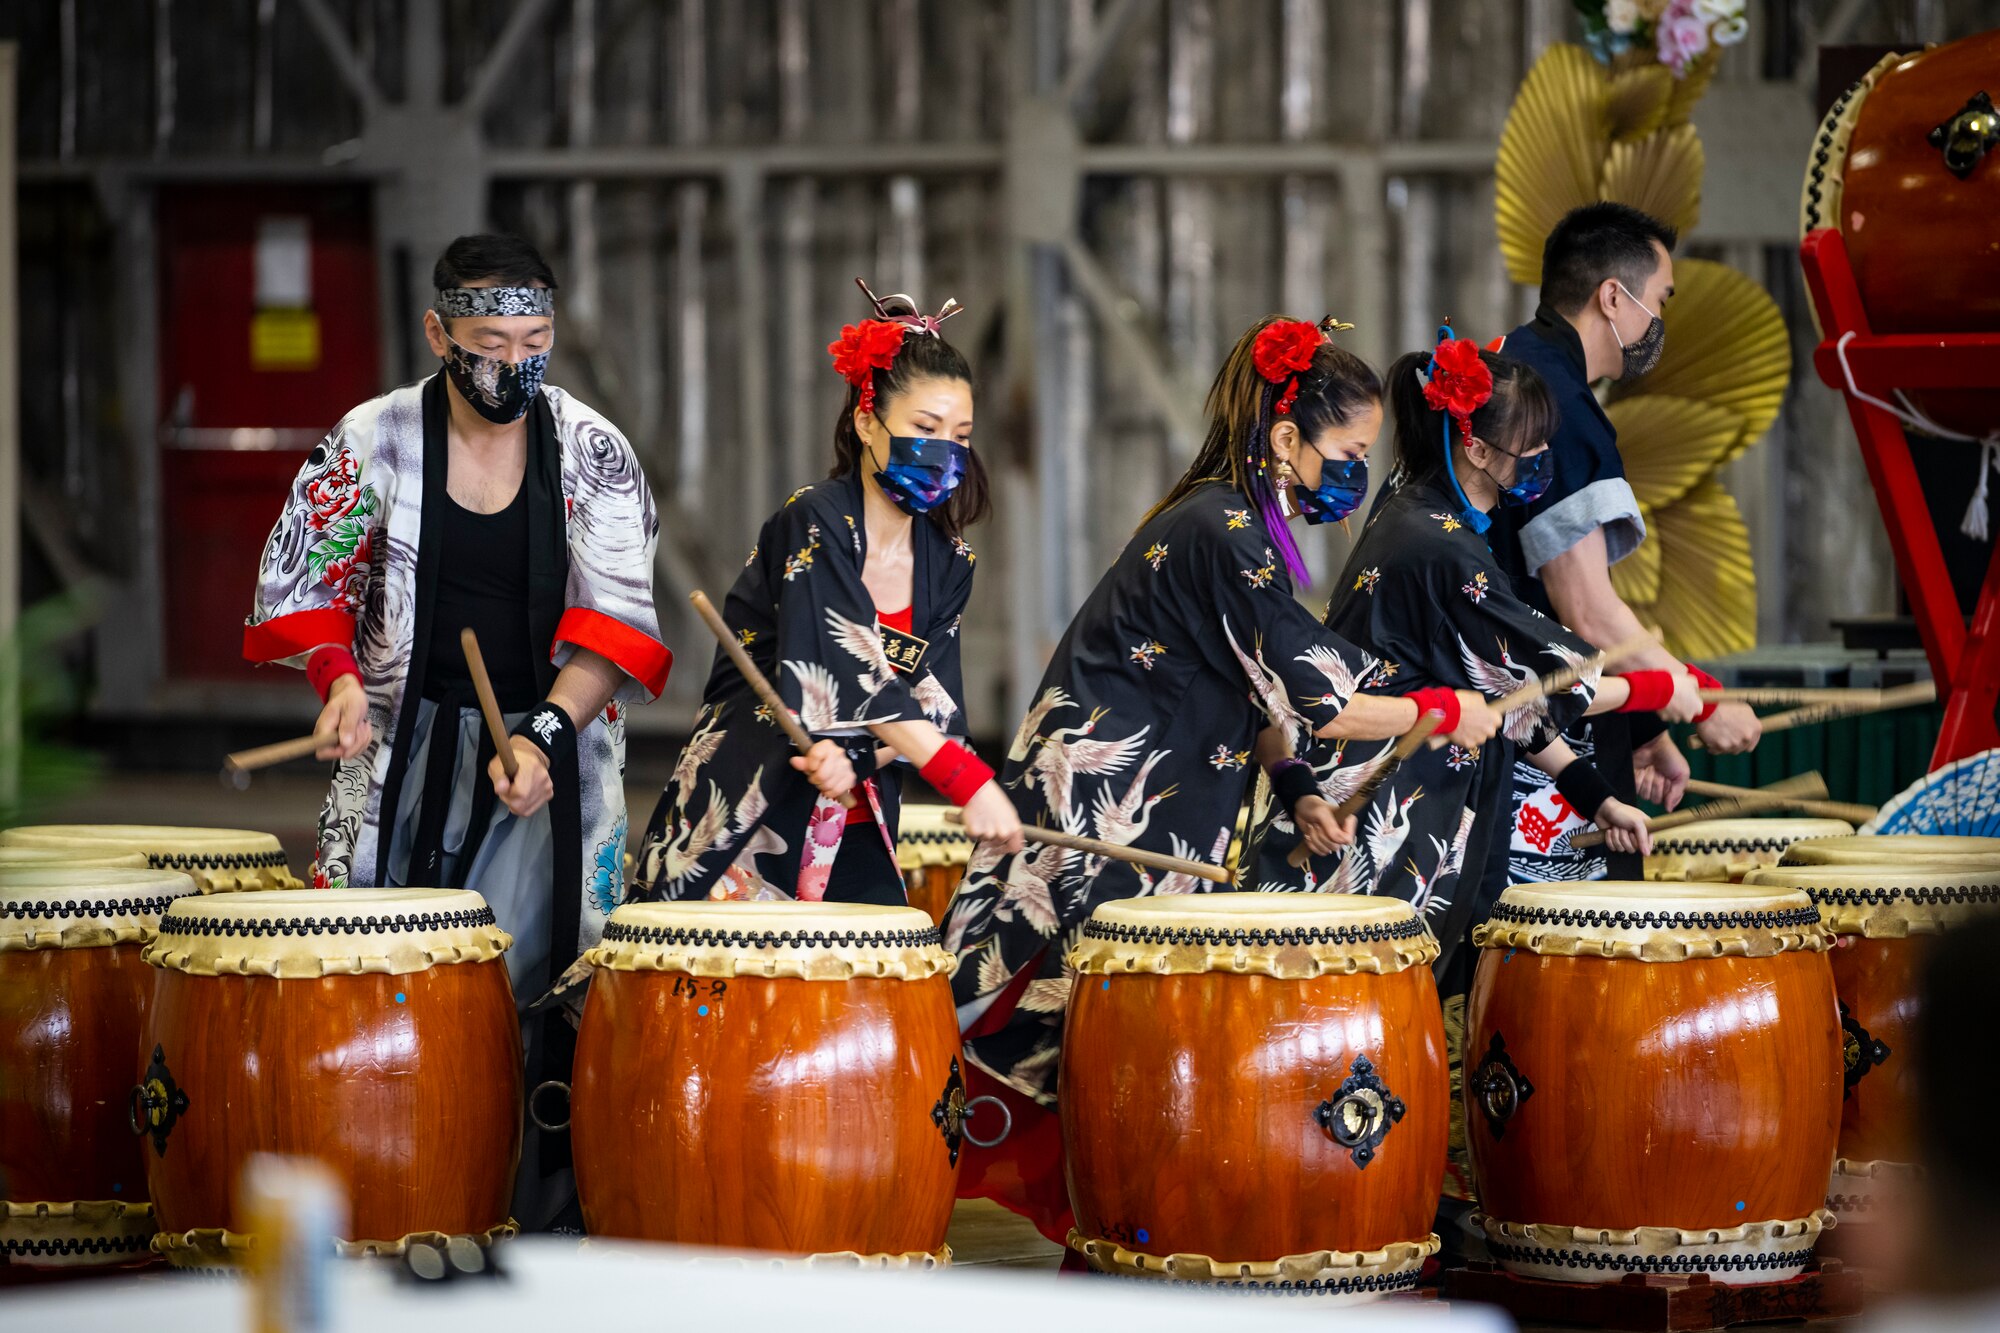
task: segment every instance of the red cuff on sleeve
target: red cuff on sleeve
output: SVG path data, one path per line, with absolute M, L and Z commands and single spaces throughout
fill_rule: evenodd
M 955 740 L 947 740 L 931 760 L 919 769 L 920 776 L 952 804 L 963 807 L 988 782 L 993 781 L 995 774 L 968 747 Z
M 329 608 L 291 613 L 245 627 L 243 649 L 245 660 L 259 664 L 281 661 L 308 652 L 323 645 L 352 643 L 356 619 L 349 613 Z
M 555 635 L 555 645 L 566 643 L 598 653 L 639 682 L 651 698 L 657 698 L 665 688 L 672 663 L 672 653 L 657 640 L 607 615 L 587 608 L 571 607 L 562 616 Z
M 1725 687 L 1719 679 L 1693 663 L 1686 663 L 1687 669 L 1693 677 L 1698 688 L 1719 690 Z M 1698 723 L 1707 721 L 1714 713 L 1718 705 L 1713 702 L 1705 703 L 1695 720 Z
M 1617 712 L 1621 713 L 1656 712 L 1665 707 L 1672 701 L 1675 681 L 1674 673 L 1666 670 L 1643 670 L 1624 673 L 1629 689 L 1629 699 Z
M 361 679 L 358 665 L 350 649 L 339 645 L 325 645 L 314 651 L 308 660 L 306 670 L 308 679 L 323 703 L 329 696 L 331 687 L 341 676 L 351 674 Z
M 1435 733 L 1443 736 L 1456 730 L 1462 720 L 1462 704 L 1455 691 L 1442 687 L 1427 687 L 1413 691 L 1408 697 L 1418 706 L 1420 720 L 1425 714 L 1433 712 L 1440 714 L 1442 719 Z

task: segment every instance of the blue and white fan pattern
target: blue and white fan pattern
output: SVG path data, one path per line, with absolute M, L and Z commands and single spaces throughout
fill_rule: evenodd
M 1926 775 L 1890 801 L 1859 831 L 1869 834 L 1962 835 L 2000 837 L 2000 749 L 1990 749 L 1965 757 Z

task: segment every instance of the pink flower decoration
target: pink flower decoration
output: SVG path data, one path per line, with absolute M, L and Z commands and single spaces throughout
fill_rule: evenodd
M 1695 0 L 1672 0 L 1656 25 L 1657 54 L 1661 62 L 1669 67 L 1676 77 L 1683 76 L 1690 61 L 1708 50 L 1709 38 L 1707 25 L 1695 11 Z

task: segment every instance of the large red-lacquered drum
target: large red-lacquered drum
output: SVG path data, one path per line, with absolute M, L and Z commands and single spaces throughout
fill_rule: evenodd
M 0 1253 L 6 1263 L 43 1267 L 116 1266 L 148 1261 L 154 1226 L 140 1150 L 127 1122 L 126 1098 L 139 1070 L 138 1054 L 154 980 L 141 955 L 169 904 L 197 890 L 183 874 L 140 869 L 48 867 L 0 869 L 0 1197 Z
M 138 825 L 82 824 L 24 826 L 0 831 L 0 848 L 20 848 L 76 856 L 139 854 L 154 868 L 179 871 L 190 875 L 204 893 L 305 888 L 304 883 L 291 873 L 285 852 L 277 838 L 267 833 L 240 829 Z
M 1076 1225 L 1068 1241 L 1097 1270 L 1132 1276 L 1274 1288 L 1332 1299 L 1366 1299 L 1409 1288 L 1439 1241 L 1431 1229 L 1446 1163 L 1449 1111 L 1447 1056 L 1439 999 L 1430 970 L 1438 945 L 1406 902 L 1346 895 L 1219 893 L 1124 899 L 1099 906 L 1075 947 L 1059 1089 L 1068 1180 Z
M 251 1243 L 234 1197 L 240 1171 L 250 1154 L 271 1153 L 318 1159 L 345 1187 L 350 1227 L 339 1244 L 343 1253 L 399 1253 L 411 1239 L 466 1235 L 483 1240 L 512 1232 L 508 1212 L 521 1135 L 522 1045 L 503 953 L 513 943 L 477 892 L 427 889 L 342 889 L 313 892 L 255 891 L 183 899 L 167 911 L 145 956 L 156 970 L 153 1008 L 141 1082 L 132 1092 L 132 1116 L 144 1133 L 148 1180 L 160 1233 L 154 1246 L 176 1264 L 238 1263 Z
M 798 902 L 631 903 L 615 910 L 589 960 L 596 964 L 576 1050 L 571 1128 L 578 1192 L 589 1234 L 907 1266 L 948 1262 L 946 1231 L 953 1206 L 966 1107 L 948 955 L 930 918 L 913 908 Z
M 1830 956 L 1842 1027 L 1843 1082 L 1839 1150 L 1828 1191 L 1828 1207 L 1844 1224 L 1871 1221 L 1883 1177 L 1914 1174 L 1922 1129 L 1915 1114 L 1916 1078 L 1914 1047 L 1922 1009 L 1919 974 L 1927 942 L 1976 913 L 2000 910 L 2000 865 L 1977 868 L 1952 861 L 1917 861 L 1906 855 L 1899 864 L 1795 866 L 1756 871 L 1749 883 L 1805 891 L 1816 903 L 1835 941 Z
M 1939 334 L 2000 331 L 2000 237 L 1996 237 L 1995 206 L 2000 194 L 2000 137 L 2000 122 L 1990 98 L 2000 96 L 2000 28 L 1911 54 L 1887 56 L 1838 99 L 1822 122 L 1807 166 L 1801 208 L 1802 233 L 1830 227 L 1841 231 L 1873 334 Z M 1910 394 L 1913 402 L 1948 427 L 1978 437 L 2000 426 L 2000 391 L 1928 391 Z
M 1518 1275 L 1568 1282 L 1609 1282 L 1635 1275 L 1683 1275 L 1739 1284 L 1785 1279 L 1805 1270 L 1830 1216 L 1822 1207 L 1841 1117 L 1840 1029 L 1827 953 L 1829 938 L 1810 899 L 1800 892 L 1750 886 L 1610 883 L 1509 887 L 1473 937 L 1481 949 L 1470 999 L 1465 1053 L 1467 1125 L 1482 1211 L 1476 1218 L 1498 1263 Z

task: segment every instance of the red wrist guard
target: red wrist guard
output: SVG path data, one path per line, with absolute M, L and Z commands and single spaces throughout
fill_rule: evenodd
M 947 740 L 930 761 L 919 770 L 920 776 L 953 805 L 964 806 L 988 782 L 994 779 L 994 772 L 968 748 L 956 740 Z
M 327 700 L 333 685 L 341 676 L 351 674 L 360 679 L 358 664 L 349 648 L 336 645 L 323 645 L 310 655 L 306 669 L 307 677 L 323 703 Z
M 1642 670 L 1623 674 L 1631 692 L 1625 704 L 1616 711 L 1621 713 L 1656 712 L 1671 703 L 1674 691 L 1674 673 L 1666 670 Z
M 1446 734 L 1456 730 L 1460 724 L 1462 715 L 1461 702 L 1455 691 L 1442 687 L 1428 687 L 1411 692 L 1407 697 L 1419 708 L 1419 722 L 1425 714 L 1434 712 L 1443 715 L 1435 734 Z
M 1725 687 L 1721 681 L 1695 664 L 1686 663 L 1687 669 L 1694 679 L 1698 688 L 1705 689 L 1721 689 Z M 1698 723 L 1708 720 L 1714 713 L 1718 705 L 1714 702 L 1706 702 L 1694 721 Z

